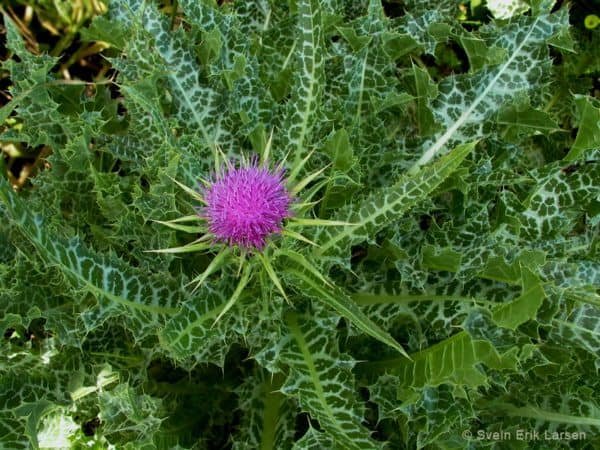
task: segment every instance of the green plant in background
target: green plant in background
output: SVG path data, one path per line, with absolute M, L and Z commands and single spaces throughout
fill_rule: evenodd
M 34 42 L 29 26 L 34 16 L 38 20 L 42 28 L 53 36 L 58 38 L 57 42 L 50 48 L 40 50 L 47 50 L 50 55 L 59 56 L 72 44 L 78 33 L 94 16 L 105 13 L 107 9 L 105 2 L 101 0 L 37 0 L 33 2 L 25 0 L 13 0 L 6 5 L 12 13 L 11 2 L 13 7 L 24 6 L 26 10 L 23 20 L 19 20 L 16 16 L 12 15 L 18 25 L 26 36 L 30 37 L 33 44 L 38 48 L 39 42 Z
M 9 16 L 23 37 L 28 50 L 37 55 L 45 53 L 61 57 L 55 69 L 59 77 L 69 80 L 86 75 L 95 80 L 102 80 L 109 68 L 103 60 L 92 63 L 91 59 L 108 46 L 102 41 L 93 42 L 87 41 L 79 34 L 90 22 L 92 18 L 107 11 L 105 4 L 98 0 L 77 0 L 73 1 L 51 0 L 32 1 L 11 0 L 0 4 L 0 12 Z M 51 150 L 47 145 L 34 148 L 29 147 L 23 142 L 11 142 L 6 140 L 0 143 L 0 150 L 7 158 L 11 181 L 15 186 L 20 187 L 43 166 L 45 159 Z M 20 129 L 23 125 L 18 116 L 7 117 L 12 109 L 8 107 L 0 117 L 0 128 Z M 0 105 L 4 105 L 12 96 L 4 90 L 8 74 L 3 70 L 0 74 L 0 85 L 1 91 Z
M 66 82 L 55 75 L 57 57 L 29 53 L 14 23 L 6 16 L 8 50 L 16 57 L 2 63 L 10 78 L 12 101 L 0 109 L 0 117 L 17 120 L 22 126 L 5 128 L 1 141 L 49 149 L 45 169 L 16 192 L 5 178 L 0 179 L 0 346 L 0 446 L 7 448 L 317 448 L 368 449 L 501 447 L 505 443 L 477 439 L 478 431 L 582 433 L 583 440 L 510 441 L 513 448 L 583 448 L 600 444 L 600 401 L 597 371 L 600 366 L 600 268 L 598 264 L 600 106 L 594 96 L 594 71 L 580 62 L 597 51 L 578 30 L 572 39 L 568 8 L 546 1 L 525 2 L 507 18 L 489 19 L 481 5 L 459 5 L 453 1 L 404 1 L 400 13 L 394 4 L 373 0 L 210 1 L 180 0 L 165 8 L 152 1 L 112 0 L 106 15 L 96 17 L 80 34 L 88 42 L 101 42 L 117 75 L 114 82 Z M 268 161 L 284 161 L 285 175 Z M 260 154 L 263 166 L 243 155 Z

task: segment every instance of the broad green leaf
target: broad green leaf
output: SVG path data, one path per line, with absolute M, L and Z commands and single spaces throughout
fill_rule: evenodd
M 296 450 L 316 450 L 324 448 L 334 448 L 336 444 L 334 440 L 327 432 L 318 431 L 310 425 L 308 431 L 303 435 L 301 439 L 295 442 L 293 449 Z
M 242 427 L 234 441 L 234 449 L 258 449 L 265 450 L 291 447 L 294 436 L 294 421 L 296 410 L 295 403 L 285 397 L 279 390 L 284 379 L 280 373 L 274 376 L 258 370 L 253 376 L 249 377 L 239 390 L 240 405 L 243 412 Z
M 297 18 L 298 34 L 295 56 L 297 65 L 299 69 L 293 81 L 292 99 L 288 104 L 284 126 L 286 133 L 286 145 L 293 153 L 293 166 L 297 166 L 305 155 L 311 143 L 309 139 L 310 132 L 318 115 L 318 106 L 321 95 L 323 75 L 323 31 L 321 7 L 320 2 L 313 0 L 299 0 Z
M 453 272 L 459 270 L 461 263 L 461 255 L 451 249 L 438 249 L 428 246 L 423 249 L 423 264 L 429 268 L 440 270 L 447 270 Z
M 488 67 L 472 75 L 448 77 L 439 86 L 439 94 L 432 105 L 434 116 L 444 129 L 423 144 L 423 154 L 415 164 L 413 170 L 429 162 L 439 154 L 445 152 L 461 142 L 485 137 L 483 125 L 486 120 L 490 120 L 502 105 L 517 95 L 535 88 L 539 84 L 541 72 L 547 64 L 540 48 L 544 48 L 547 40 L 566 27 L 566 15 L 563 10 L 551 15 L 542 15 L 532 18 L 521 18 L 506 26 L 496 38 L 490 41 L 490 45 L 507 50 L 507 60 L 496 66 Z
M 391 187 L 383 189 L 365 199 L 357 210 L 350 209 L 344 218 L 354 226 L 346 227 L 339 232 L 331 231 L 320 233 L 314 241 L 323 243 L 314 252 L 319 255 L 325 255 L 329 253 L 344 254 L 343 250 L 356 243 L 370 239 L 374 234 L 422 200 L 449 176 L 475 147 L 475 143 L 469 143 L 457 147 L 449 154 L 432 165 L 421 170 L 414 175 L 405 175 Z
M 220 94 L 205 83 L 201 83 L 198 74 L 202 72 L 190 45 L 180 33 L 171 33 L 169 19 L 159 13 L 154 5 L 148 5 L 141 1 L 127 2 L 118 0 L 111 7 L 113 18 L 134 31 L 134 38 L 128 40 L 124 50 L 137 65 L 135 69 L 130 65 L 123 75 L 128 79 L 140 77 L 139 69 L 157 75 L 161 72 L 167 77 L 167 88 L 171 94 L 176 111 L 176 116 L 181 126 L 188 128 L 192 127 L 198 134 L 207 148 L 211 148 L 215 144 L 225 142 L 227 133 L 221 125 L 221 116 L 217 113 L 220 103 Z M 148 49 L 147 42 L 152 42 L 152 46 Z M 210 7 L 202 5 L 200 9 L 207 9 Z M 152 37 L 161 35 L 161 40 Z M 157 121 L 157 125 L 162 125 Z
M 517 360 L 515 347 L 501 353 L 487 340 L 474 339 L 467 331 L 462 331 L 424 350 L 410 354 L 412 361 L 398 359 L 367 363 L 363 369 L 366 374 L 370 371 L 393 367 L 393 372 L 397 374 L 400 385 L 404 387 L 431 385 L 435 386 L 447 382 L 464 385 L 477 386 L 489 383 L 486 374 L 477 367 L 480 363 L 491 369 L 515 369 Z M 533 319 L 544 298 L 544 292 L 538 279 L 527 269 L 523 269 L 523 284 L 521 296 L 511 302 L 492 307 L 492 317 L 497 324 L 514 330 L 519 325 L 529 320 Z
M 458 38 L 466 53 L 469 59 L 469 68 L 471 73 L 475 72 L 489 64 L 493 65 L 494 64 L 501 61 L 495 61 L 495 58 L 503 57 L 500 50 L 496 48 L 488 48 L 484 40 L 480 38 L 476 37 L 471 34 L 463 34 L 458 36 Z
M 526 103 L 520 104 L 510 105 L 500 111 L 497 118 L 497 122 L 502 128 L 502 133 L 503 137 L 510 141 L 520 141 L 525 136 L 537 134 L 543 134 L 548 135 L 554 132 L 561 131 L 559 127 L 548 113 L 533 108 Z
M 437 386 L 428 386 L 403 401 L 389 401 L 397 398 L 397 388 L 392 377 L 383 377 L 374 387 L 373 397 L 381 400 L 383 414 L 400 421 L 402 430 L 410 443 L 414 442 L 419 449 L 427 446 L 452 445 L 451 441 L 456 440 L 455 430 L 468 428 L 468 421 L 474 419 L 472 407 L 466 398 L 450 384 L 444 384 Z
M 505 414 L 509 416 L 526 419 L 533 419 L 537 423 L 543 423 L 573 425 L 581 429 L 587 429 L 598 430 L 600 427 L 600 409 L 597 404 L 583 399 L 578 399 L 568 398 L 562 405 L 561 410 L 557 411 L 546 409 L 547 408 L 528 404 L 521 406 L 497 402 L 493 402 L 486 406 L 491 408 L 495 408 L 496 412 Z M 560 432 L 548 430 L 543 434 L 549 438 L 555 437 L 555 439 L 561 436 Z M 576 409 L 569 405 L 577 405 Z M 581 436 L 585 436 L 584 432 Z
M 575 141 L 569 152 L 565 158 L 565 161 L 575 161 L 582 158 L 585 152 L 592 149 L 598 149 L 600 146 L 600 109 L 597 105 L 590 97 L 575 95 L 575 103 L 579 117 L 579 127 Z
M 380 444 L 370 438 L 369 433 L 361 424 L 363 411 L 353 392 L 353 377 L 350 370 L 354 362 L 346 356 L 339 353 L 336 342 L 331 338 L 331 332 L 335 327 L 335 319 L 323 319 L 315 320 L 291 313 L 285 318 L 290 334 L 290 339 L 282 355 L 283 361 L 290 367 L 290 373 L 281 390 L 284 394 L 296 397 L 302 409 L 308 412 L 330 435 L 338 446 L 349 449 L 370 449 L 381 448 Z
M 598 201 L 598 194 L 597 181 L 600 174 L 600 164 L 593 163 L 563 167 L 555 165 L 547 166 L 544 171 L 536 173 L 538 179 L 537 184 L 524 201 L 525 208 L 520 214 L 519 219 L 522 223 L 520 231 L 523 236 L 549 239 L 559 234 L 569 232 L 576 224 L 582 214 Z
M 196 362 L 211 362 L 223 366 L 225 355 L 228 349 L 228 336 L 227 329 L 230 323 L 231 314 L 227 315 L 221 320 L 215 324 L 215 320 L 223 310 L 231 294 L 231 290 L 218 291 L 204 283 L 199 289 L 195 299 L 181 304 L 178 313 L 168 320 L 159 335 L 160 345 L 168 356 L 182 362 L 192 359 Z
M 98 400 L 99 412 L 98 416 L 103 426 L 103 433 L 111 442 L 130 442 L 135 440 L 140 449 L 153 444 L 153 437 L 160 427 L 163 418 L 159 416 L 160 400 L 154 398 L 149 395 L 138 392 L 126 384 L 120 384 L 111 390 L 99 393 Z
M 413 65 L 412 70 L 414 81 L 414 95 L 416 99 L 417 108 L 416 121 L 419 134 L 423 136 L 431 135 L 435 131 L 436 127 L 435 119 L 430 108 L 431 99 L 437 97 L 438 93 L 437 87 L 432 81 L 428 73 L 423 69 Z
M 305 291 L 310 296 L 332 308 L 339 314 L 350 321 L 351 323 L 362 331 L 374 338 L 389 346 L 403 355 L 407 356 L 405 350 L 392 337 L 373 322 L 360 310 L 352 300 L 339 289 L 328 287 L 323 287 L 320 281 L 305 273 L 294 269 L 289 269 L 285 271 L 293 278 L 295 283 L 298 283 Z
M 529 320 L 535 319 L 537 311 L 541 305 L 545 297 L 544 290 L 539 280 L 529 269 L 522 268 L 523 292 L 520 297 L 496 309 L 493 315 L 493 320 L 500 326 L 514 330 L 520 325 Z
M 89 329 L 96 327 L 109 317 L 118 316 L 126 320 L 136 331 L 141 339 L 153 334 L 165 316 L 175 313 L 174 305 L 186 296 L 176 283 L 163 277 L 150 277 L 131 268 L 114 257 L 99 255 L 88 249 L 77 239 L 65 240 L 49 234 L 41 217 L 30 213 L 22 200 L 18 198 L 6 181 L 0 179 L 0 199 L 9 212 L 12 220 L 37 250 L 39 257 L 48 264 L 57 266 L 67 279 L 77 288 L 91 293 L 98 301 L 97 306 L 84 313 L 84 321 Z
M 97 16 L 92 21 L 89 27 L 81 30 L 81 34 L 82 40 L 90 42 L 97 41 L 105 42 L 114 47 L 121 49 L 125 47 L 127 38 L 125 30 L 103 16 Z
M 570 346 L 576 346 L 584 349 L 596 356 L 600 349 L 600 322 L 597 320 L 600 315 L 600 309 L 596 306 L 584 304 L 575 308 L 565 317 L 560 317 L 553 319 L 550 334 L 551 338 Z
M 517 360 L 513 351 L 501 355 L 488 341 L 478 340 L 473 340 L 468 333 L 463 331 L 458 333 L 447 339 L 424 350 L 410 354 L 411 360 L 392 359 L 369 363 L 360 368 L 361 373 L 369 373 L 383 371 L 391 372 L 397 375 L 399 386 L 405 388 L 414 387 L 418 388 L 427 385 L 435 386 L 447 382 L 475 387 L 489 383 L 488 377 L 478 366 L 482 364 L 491 369 L 516 369 Z
M 5 130 L 2 137 L 2 141 L 25 142 L 32 146 L 43 145 L 60 145 L 65 143 L 65 133 L 70 134 L 72 125 L 67 117 L 61 117 L 57 111 L 60 105 L 51 97 L 49 90 L 52 78 L 49 73 L 52 67 L 57 63 L 57 59 L 45 54 L 36 56 L 28 51 L 16 25 L 8 16 L 4 15 L 4 22 L 6 26 L 7 42 L 7 49 L 20 59 L 18 63 L 13 58 L 3 62 L 2 66 L 13 81 L 10 91 L 12 101 L 0 109 L 0 116 L 3 124 L 12 112 L 18 114 L 19 118 L 26 123 L 27 128 L 14 128 Z
M 348 171 L 353 163 L 353 150 L 349 140 L 349 136 L 345 129 L 341 129 L 332 134 L 325 145 L 324 150 L 331 158 L 333 164 L 333 168 L 342 171 Z

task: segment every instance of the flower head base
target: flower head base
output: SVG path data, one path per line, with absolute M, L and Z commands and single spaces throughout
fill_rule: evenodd
M 290 205 L 293 199 L 285 186 L 283 169 L 271 170 L 254 159 L 249 163 L 237 168 L 229 165 L 215 176 L 211 184 L 205 188 L 204 195 L 206 206 L 203 210 L 202 214 L 207 220 L 210 233 L 218 240 L 233 246 L 263 250 L 268 236 L 281 231 L 283 220 L 291 216 Z

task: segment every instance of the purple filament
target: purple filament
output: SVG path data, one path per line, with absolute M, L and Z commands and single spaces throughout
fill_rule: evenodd
M 246 248 L 264 249 L 268 235 L 280 232 L 283 220 L 291 215 L 290 208 L 291 196 L 285 186 L 283 170 L 272 171 L 253 160 L 250 165 L 237 168 L 229 166 L 215 176 L 210 186 L 205 189 L 204 197 L 207 204 L 203 213 L 207 220 L 210 232 L 214 235 L 216 240 L 235 246 Z

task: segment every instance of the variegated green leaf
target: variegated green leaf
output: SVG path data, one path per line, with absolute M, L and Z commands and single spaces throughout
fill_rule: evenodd
M 368 239 L 381 229 L 422 200 L 451 174 L 474 148 L 476 143 L 470 143 L 459 146 L 441 160 L 430 166 L 421 170 L 414 175 L 405 175 L 391 187 L 382 190 L 365 199 L 357 209 L 347 208 L 347 212 L 340 217 L 354 225 L 345 227 L 340 231 L 328 231 L 319 233 L 315 240 L 323 242 L 315 252 L 319 255 L 334 254 L 343 255 L 343 249 L 347 249 L 351 245 Z
M 305 294 L 322 302 L 333 309 L 339 314 L 351 322 L 355 326 L 368 335 L 391 347 L 406 357 L 408 357 L 407 353 L 398 342 L 384 330 L 368 318 L 349 297 L 344 294 L 342 290 L 329 286 L 322 286 L 320 280 L 310 275 L 305 272 L 292 269 L 289 269 L 285 272 L 292 277 L 294 285 L 297 283 L 300 288 L 305 290 Z
M 82 317 L 87 329 L 93 329 L 110 317 L 119 317 L 135 329 L 139 339 L 144 339 L 154 334 L 166 316 L 176 313 L 176 304 L 186 297 L 184 291 L 172 280 L 167 280 L 163 277 L 150 277 L 135 270 L 113 256 L 98 255 L 87 248 L 76 238 L 68 240 L 56 237 L 50 233 L 41 217 L 30 213 L 24 203 L 4 180 L 0 180 L 0 198 L 10 215 L 11 219 L 20 229 L 23 234 L 35 247 L 40 258 L 47 264 L 57 266 L 64 276 L 72 283 L 73 287 L 92 294 L 97 299 L 97 305 L 87 310 Z
M 293 84 L 292 97 L 286 108 L 286 118 L 284 124 L 286 147 L 293 152 L 293 164 L 297 166 L 305 155 L 311 143 L 309 139 L 310 133 L 318 116 L 322 84 L 324 78 L 323 55 L 323 29 L 321 3 L 315 0 L 300 0 L 297 4 L 298 9 L 297 13 L 298 35 L 294 42 L 293 55 L 296 59 L 295 63 L 298 67 L 297 74 Z
M 289 314 L 286 319 L 290 334 L 288 343 L 282 354 L 283 362 L 289 366 L 290 374 L 282 389 L 283 393 L 297 398 L 302 409 L 308 412 L 333 439 L 337 447 L 351 449 L 369 449 L 382 448 L 369 435 L 368 431 L 361 425 L 363 411 L 353 392 L 353 379 L 350 370 L 355 363 L 337 351 L 337 345 L 332 341 L 331 332 L 336 320 L 331 318 L 316 321 L 294 314 Z

